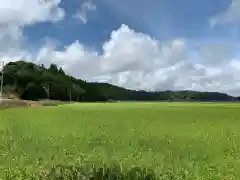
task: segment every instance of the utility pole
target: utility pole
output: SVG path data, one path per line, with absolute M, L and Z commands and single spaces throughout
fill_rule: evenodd
M 72 99 L 72 94 L 70 89 L 69 96 L 69 100 L 71 103 Z
M 0 99 L 3 95 L 3 87 L 4 73 L 4 61 L 2 61 L 2 65 L 1 76 L 1 82 L 0 95 Z

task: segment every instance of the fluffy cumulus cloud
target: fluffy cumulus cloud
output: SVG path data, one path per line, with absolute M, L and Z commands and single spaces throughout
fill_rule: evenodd
M 190 56 L 187 50 L 187 41 L 183 39 L 175 39 L 171 41 L 161 42 L 143 33 L 136 32 L 124 24 L 119 28 L 111 33 L 110 39 L 103 44 L 103 52 L 101 55 L 96 51 L 89 49 L 77 41 L 66 47 L 61 51 L 54 50 L 54 46 L 43 46 L 36 57 L 37 63 L 49 63 L 48 59 L 54 59 L 55 63 L 63 67 L 69 73 L 74 76 L 83 78 L 90 81 L 97 81 L 106 82 L 126 87 L 131 89 L 160 90 L 186 90 L 215 91 L 226 92 L 235 95 L 240 95 L 240 61 L 237 59 L 229 59 L 229 51 L 221 52 L 224 57 L 217 63 L 218 53 L 222 48 L 219 44 L 203 46 L 192 50 L 206 61 L 197 61 Z M 215 54 L 216 58 L 212 58 Z
M 22 34 L 24 27 L 28 25 L 33 25 L 37 23 L 46 22 L 48 21 L 53 22 L 58 21 L 64 19 L 65 13 L 63 9 L 59 7 L 61 0 L 16 0 L 18 1 L 12 0 L 0 0 L 0 58 L 6 61 L 13 59 L 18 59 L 22 57 L 31 58 L 27 50 L 23 49 L 25 38 Z
M 125 25 L 122 25 L 119 29 L 112 32 L 109 40 L 103 44 L 103 53 L 101 54 L 93 50 L 88 49 L 77 41 L 67 47 L 62 51 L 54 51 L 54 48 L 48 46 L 41 49 L 37 57 L 37 63 L 43 62 L 47 63 L 48 59 L 54 59 L 54 62 L 62 66 L 70 73 L 75 76 L 85 78 L 88 80 L 97 80 L 101 81 L 105 80 L 109 82 L 131 88 L 150 88 L 149 83 L 153 87 L 155 87 L 157 83 L 167 81 L 167 73 L 169 73 L 175 69 L 191 66 L 185 59 L 185 42 L 181 39 L 177 39 L 170 42 L 162 43 L 145 34 L 136 32 Z
M 96 5 L 91 1 L 93 0 L 88 0 L 84 2 L 81 6 L 81 7 L 74 16 L 74 18 L 81 20 L 83 24 L 86 24 L 88 22 L 88 18 L 89 12 L 93 11 L 97 9 Z
M 38 0 L 20 0 L 16 1 L 10 0 L 0 0 L 0 59 L 6 62 L 22 59 L 35 62 L 35 63 L 48 65 L 53 62 L 64 68 L 65 71 L 76 77 L 91 81 L 98 81 L 110 83 L 133 89 L 158 90 L 187 90 L 215 91 L 226 92 L 235 95 L 240 95 L 240 62 L 237 56 L 235 57 L 229 45 L 211 44 L 203 45 L 199 48 L 189 48 L 189 41 L 183 38 L 179 38 L 168 41 L 159 41 L 146 34 L 134 31 L 126 25 L 122 25 L 117 29 L 112 32 L 108 40 L 102 45 L 102 53 L 86 46 L 80 42 L 76 41 L 59 51 L 56 42 L 49 40 L 39 49 L 33 53 L 25 46 L 25 37 L 21 34 L 24 26 L 47 21 L 55 22 L 64 18 L 64 10 L 59 7 L 61 0 L 56 0 L 46 1 L 45 3 Z
M 221 24 L 236 22 L 239 22 L 240 20 L 240 0 L 232 0 L 231 4 L 229 6 L 225 11 L 218 14 L 212 18 L 210 20 L 210 24 L 211 26 L 215 26 Z
M 17 0 L 19 1 L 11 0 L 6 1 L 4 0 L 0 0 L 0 23 L 7 23 L 19 25 L 32 24 L 36 22 L 47 21 L 54 21 L 62 19 L 64 16 L 64 10 L 58 7 L 61 1 L 62 0 Z

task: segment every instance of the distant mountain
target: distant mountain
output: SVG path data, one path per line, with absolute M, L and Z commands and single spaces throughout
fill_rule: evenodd
M 17 94 L 20 98 L 30 100 L 48 99 L 70 101 L 119 101 L 117 100 L 126 101 L 234 101 L 239 99 L 223 93 L 213 92 L 180 91 L 149 92 L 144 91 L 130 90 L 120 87 L 105 83 L 92 83 L 81 80 L 68 75 L 62 69 L 57 67 L 55 64 L 51 64 L 49 68 L 44 67 L 44 65 L 38 65 L 23 61 L 19 61 L 6 64 L 3 70 L 4 74 L 4 93 Z

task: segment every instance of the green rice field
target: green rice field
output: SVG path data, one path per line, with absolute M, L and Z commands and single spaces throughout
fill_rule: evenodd
M 78 167 L 112 167 L 118 165 L 123 172 L 127 172 L 130 168 L 137 167 L 151 169 L 159 179 L 240 179 L 240 104 L 236 103 L 169 103 L 165 102 L 151 103 L 119 102 L 121 103 L 79 103 L 50 107 L 18 108 L 0 109 L 0 177 L 7 179 L 26 179 L 32 175 L 42 172 L 47 172 L 56 165 Z

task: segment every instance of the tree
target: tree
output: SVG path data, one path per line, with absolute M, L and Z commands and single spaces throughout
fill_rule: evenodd
M 22 95 L 23 100 L 24 99 L 31 100 L 36 100 L 45 98 L 45 91 L 42 87 L 37 84 L 30 82 L 26 87 Z
M 65 75 L 65 74 L 64 70 L 60 67 L 59 72 L 60 74 Z
M 10 93 L 17 93 L 21 98 L 35 100 L 48 97 L 47 98 L 51 99 L 68 101 L 70 100 L 77 101 L 84 98 L 84 101 L 106 101 L 110 99 L 115 100 L 123 100 L 146 101 L 170 100 L 213 101 L 228 101 L 237 100 L 237 98 L 232 97 L 226 94 L 220 93 L 185 91 L 149 91 L 151 92 L 144 91 L 130 90 L 116 86 L 105 83 L 90 83 L 80 79 L 75 78 L 66 74 L 62 68 L 58 68 L 55 64 L 51 64 L 49 68 L 47 69 L 43 66 L 23 61 L 19 61 L 15 62 L 10 62 L 4 66 L 4 83 L 3 88 Z
M 57 74 L 59 72 L 58 69 L 57 65 L 53 63 L 52 63 L 49 68 L 48 71 L 54 74 Z

